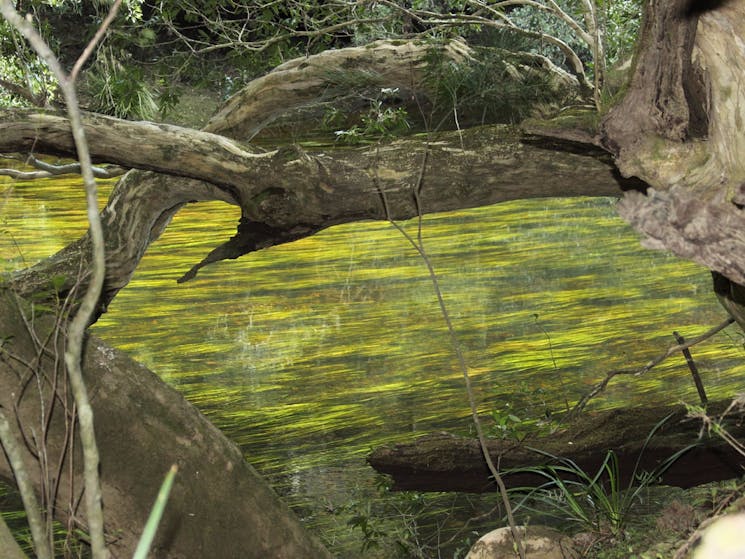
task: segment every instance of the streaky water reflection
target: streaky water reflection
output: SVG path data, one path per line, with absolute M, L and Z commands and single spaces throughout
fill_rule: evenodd
M 363 458 L 372 447 L 438 429 L 469 430 L 468 407 L 461 377 L 424 263 L 388 223 L 366 222 L 335 227 L 310 238 L 208 267 L 193 281 L 179 286 L 174 281 L 218 243 L 232 235 L 238 209 L 217 203 L 188 206 L 149 250 L 129 287 L 122 291 L 93 331 L 148 365 L 180 391 L 243 448 L 248 460 L 270 479 L 307 522 L 322 531 L 340 556 L 359 556 L 359 537 L 331 510 L 347 508 L 351 495 L 369 496 L 375 479 Z M 697 265 L 641 248 L 635 234 L 615 215 L 613 199 L 564 199 L 522 201 L 424 218 L 424 243 L 435 267 L 470 368 L 482 412 L 508 408 L 519 417 L 533 419 L 566 409 L 609 370 L 640 366 L 672 344 L 672 330 L 692 338 L 725 317 L 711 292 L 709 274 Z M 7 270 L 44 257 L 82 233 L 85 228 L 81 189 L 76 181 L 5 182 L 0 249 Z M 674 357 L 647 376 L 617 379 L 594 405 L 605 407 L 697 399 L 683 359 Z M 733 327 L 693 350 L 711 397 L 732 395 L 740 388 L 744 375 L 742 337 Z M 405 225 L 414 233 L 416 222 Z

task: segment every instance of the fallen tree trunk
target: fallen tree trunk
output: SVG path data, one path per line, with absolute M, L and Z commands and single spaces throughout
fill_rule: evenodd
M 609 450 L 616 452 L 623 485 L 628 485 L 635 473 L 654 470 L 657 466 L 687 445 L 698 444 L 673 464 L 661 478 L 661 483 L 682 487 L 688 487 L 742 475 L 745 458 L 717 437 L 699 439 L 702 423 L 687 418 L 684 406 L 618 409 L 583 416 L 555 433 L 529 438 L 519 442 L 508 440 L 489 440 L 489 451 L 495 464 L 499 464 L 506 487 L 536 486 L 545 482 L 546 478 L 519 469 L 558 463 L 547 455 L 571 460 L 592 477 L 598 471 Z M 393 490 L 485 492 L 497 490 L 496 486 L 484 463 L 478 440 L 435 432 L 410 442 L 376 449 L 368 456 L 368 462 L 376 471 L 393 476 Z M 745 437 L 745 425 L 740 421 L 745 415 L 741 410 L 729 417 L 726 425 L 735 438 Z M 730 403 L 719 402 L 708 407 L 712 415 L 719 413 Z M 645 442 L 653 427 L 668 418 L 645 447 Z
M 116 161 L 122 165 L 175 173 L 178 177 L 138 171 L 127 174 L 116 186 L 101 217 L 106 239 L 106 276 L 102 308 L 125 286 L 144 252 L 180 207 L 189 202 L 216 199 L 241 206 L 242 217 L 235 236 L 213 251 L 184 277 L 193 277 L 201 266 L 220 260 L 237 258 L 250 252 L 305 237 L 333 225 L 367 219 L 405 219 L 429 213 L 488 205 L 508 200 L 556 196 L 619 196 L 624 189 L 644 187 L 639 180 L 619 178 L 607 153 L 592 144 L 528 134 L 509 126 L 493 126 L 429 136 L 423 135 L 360 148 L 305 150 L 295 145 L 259 155 L 252 148 L 216 135 L 173 127 L 163 127 L 92 116 L 85 121 L 87 133 L 96 138 L 90 150 L 97 157 Z M 49 277 L 63 278 L 57 289 L 63 297 L 80 280 L 79 271 L 88 269 L 87 236 L 35 266 L 17 273 L 8 284 L 23 297 L 47 288 Z M 21 147 L 17 142 L 35 143 L 34 131 L 44 128 L 46 149 L 69 153 L 72 148 L 65 118 L 33 112 L 21 124 L 13 125 L 16 140 L 0 139 L 0 145 Z M 172 157 L 154 158 L 148 152 L 161 150 L 175 142 L 185 148 L 193 141 L 200 147 L 173 151 Z M 140 154 L 131 143 L 121 144 L 121 137 L 136 138 Z
M 255 131 L 250 122 L 271 102 L 233 113 L 250 100 L 246 97 L 211 121 L 209 131 L 233 135 L 233 141 L 217 135 L 149 124 L 120 123 L 95 117 L 87 120 L 97 158 L 173 175 L 132 172 L 116 188 L 102 216 L 106 230 L 107 274 L 103 307 L 126 284 L 145 250 L 182 205 L 194 200 L 218 199 L 241 206 L 242 216 L 236 236 L 207 257 L 206 262 L 230 258 L 308 235 L 334 224 L 357 220 L 413 217 L 419 213 L 477 206 L 525 197 L 618 194 L 620 181 L 609 155 L 596 149 L 593 137 L 571 142 L 559 139 L 550 145 L 506 126 L 465 131 L 443 136 L 414 138 L 349 150 L 311 152 L 291 146 L 260 154 L 244 143 Z M 706 246 L 722 215 L 730 226 L 717 236 L 740 242 L 743 170 L 741 122 L 745 121 L 744 87 L 740 79 L 745 58 L 737 40 L 745 34 L 742 2 L 721 3 L 702 15 L 697 38 L 695 17 L 683 13 L 689 1 L 649 2 L 636 77 L 625 102 L 609 114 L 598 136 L 623 173 L 644 180 L 666 196 L 631 196 L 625 206 L 627 218 L 643 214 L 643 223 L 634 224 L 662 245 L 714 268 L 736 281 L 745 282 L 745 267 L 737 244 L 718 243 L 711 251 Z M 95 350 L 93 340 L 86 365 L 100 437 L 107 522 L 121 532 L 115 545 L 129 550 L 146 511 L 161 478 L 173 459 L 182 464 L 182 485 L 178 485 L 157 546 L 170 546 L 173 555 L 232 556 L 324 557 L 328 555 L 300 532 L 289 515 L 252 476 L 237 451 L 199 418 L 117 353 Z M 71 439 L 67 428 L 71 419 L 67 399 L 47 392 L 57 387 L 59 361 L 45 349 L 54 325 L 38 323 L 0 309 L 0 319 L 49 328 L 40 338 L 4 324 L 1 405 L 15 412 L 33 450 L 39 436 L 56 445 L 60 458 Z M 576 462 L 591 472 L 608 447 L 620 454 L 622 470 L 628 473 L 639 452 L 629 441 L 644 441 L 653 421 L 630 433 L 630 421 L 605 421 L 584 428 L 605 440 L 579 448 L 580 435 L 553 435 L 543 449 L 563 457 L 571 447 Z M 88 262 L 87 238 L 31 269 L 17 274 L 7 284 L 18 292 L 52 300 L 84 283 Z M 12 151 L 42 147 L 52 153 L 72 153 L 66 121 L 24 113 L 16 120 L 4 113 L 0 149 Z M 712 444 L 679 461 L 681 485 L 700 479 L 700 465 L 728 477 L 740 468 L 725 446 Z M 451 460 L 463 459 L 472 468 L 459 477 L 473 479 L 471 490 L 490 489 L 475 442 L 469 441 L 450 451 Z M 53 499 L 62 515 L 74 516 L 78 495 L 52 472 Z M 496 449 L 501 468 L 528 463 L 526 446 L 504 445 Z M 441 479 L 466 486 L 431 454 L 415 473 L 440 472 Z M 654 464 L 696 437 L 692 431 L 666 448 L 644 452 Z M 697 221 L 688 199 L 726 207 Z M 53 413 L 29 405 L 39 395 L 59 404 Z M 700 248 L 683 253 L 675 236 L 688 240 L 692 234 Z M 230 544 L 238 553 L 219 552 Z M 47 412 L 53 422 L 38 424 Z M 686 189 L 687 197 L 678 197 L 676 189 Z M 192 513 L 203 522 L 192 526 Z M 58 457 L 59 473 L 67 463 Z
M 87 340 L 83 369 L 93 409 L 101 461 L 100 465 L 107 540 L 114 557 L 131 557 L 161 483 L 172 464 L 178 465 L 178 474 L 153 546 L 154 556 L 165 559 L 208 557 L 274 558 L 331 557 L 321 544 L 304 530 L 295 516 L 244 458 L 240 450 L 190 404 L 146 368 L 92 336 Z M 80 444 L 74 432 L 75 414 L 62 363 L 64 333 L 59 330 L 61 322 L 51 313 L 37 309 L 4 290 L 0 294 L 0 390 L 0 405 L 7 415 L 14 413 L 11 423 L 24 454 L 26 465 L 47 512 L 85 532 L 86 527 L 79 524 L 82 488 Z M 13 477 L 4 454 L 0 454 L 0 476 L 13 483 Z

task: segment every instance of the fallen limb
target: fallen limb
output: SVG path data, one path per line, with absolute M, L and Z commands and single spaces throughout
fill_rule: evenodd
M 598 470 L 608 450 L 613 450 L 618 457 L 623 484 L 628 484 L 638 459 L 640 470 L 651 470 L 685 446 L 698 442 L 698 446 L 687 453 L 672 465 L 661 480 L 664 484 L 688 487 L 711 481 L 733 478 L 742 474 L 745 458 L 729 445 L 717 437 L 701 436 L 701 423 L 687 418 L 687 408 L 681 405 L 650 408 L 634 408 L 613 410 L 584 415 L 553 433 L 528 438 L 519 442 L 510 440 L 490 440 L 488 447 L 493 460 L 498 463 L 507 487 L 533 486 L 546 480 L 533 473 L 520 472 L 521 468 L 540 466 L 548 462 L 546 454 L 572 460 L 585 471 L 593 473 Z M 393 490 L 485 492 L 497 489 L 481 457 L 478 440 L 444 433 L 436 433 L 423 436 L 411 442 L 375 449 L 368 457 L 369 464 L 379 472 L 393 476 Z M 745 436 L 745 427 L 737 422 L 745 416 L 741 410 L 729 415 L 726 423 L 730 434 L 735 437 Z M 641 452 L 646 439 L 652 428 L 670 414 L 669 418 Z M 715 414 L 727 408 L 729 401 L 712 403 L 708 409 Z

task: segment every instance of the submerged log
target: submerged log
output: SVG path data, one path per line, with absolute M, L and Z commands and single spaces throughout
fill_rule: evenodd
M 700 421 L 689 418 L 683 405 L 669 407 L 616 409 L 583 416 L 555 433 L 527 438 L 519 442 L 512 440 L 489 440 L 490 454 L 502 473 L 506 485 L 510 488 L 541 485 L 547 479 L 535 473 L 518 470 L 557 463 L 551 456 L 571 460 L 585 472 L 592 476 L 600 469 L 608 451 L 612 449 L 618 458 L 621 483 L 627 486 L 635 474 L 654 470 L 667 459 L 688 445 L 695 445 L 672 465 L 660 478 L 661 483 L 685 488 L 742 475 L 745 458 L 718 437 L 702 432 Z M 496 486 L 487 469 L 477 440 L 444 433 L 433 433 L 421 437 L 412 442 L 383 447 L 374 450 L 367 459 L 373 469 L 393 477 L 393 490 L 485 492 L 496 490 Z M 726 428 L 736 439 L 745 435 L 745 427 L 741 420 L 745 413 L 737 411 L 727 415 Z M 730 402 L 716 402 L 708 407 L 710 415 L 717 416 Z M 664 421 L 653 437 L 644 445 L 655 425 Z

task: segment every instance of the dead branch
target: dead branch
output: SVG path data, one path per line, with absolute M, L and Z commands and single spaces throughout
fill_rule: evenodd
M 26 160 L 26 163 L 40 170 L 37 171 L 23 171 L 15 169 L 4 168 L 0 168 L 0 175 L 8 176 L 17 180 L 34 180 L 71 174 L 81 175 L 81 167 L 78 162 L 60 165 L 51 164 L 38 159 L 31 154 Z M 92 166 L 92 170 L 95 177 L 105 179 L 114 178 L 122 175 L 130 169 L 119 166 L 110 166 L 104 167 L 96 166 Z
M 672 345 L 663 353 L 640 368 L 631 370 L 627 369 L 616 370 L 608 372 L 603 380 L 597 384 L 584 396 L 579 401 L 568 415 L 570 419 L 581 413 L 590 400 L 605 390 L 605 389 L 612 378 L 619 375 L 632 375 L 636 376 L 644 374 L 667 359 L 670 355 L 687 349 L 711 337 L 736 321 L 730 316 L 724 321 L 701 335 L 685 343 Z

